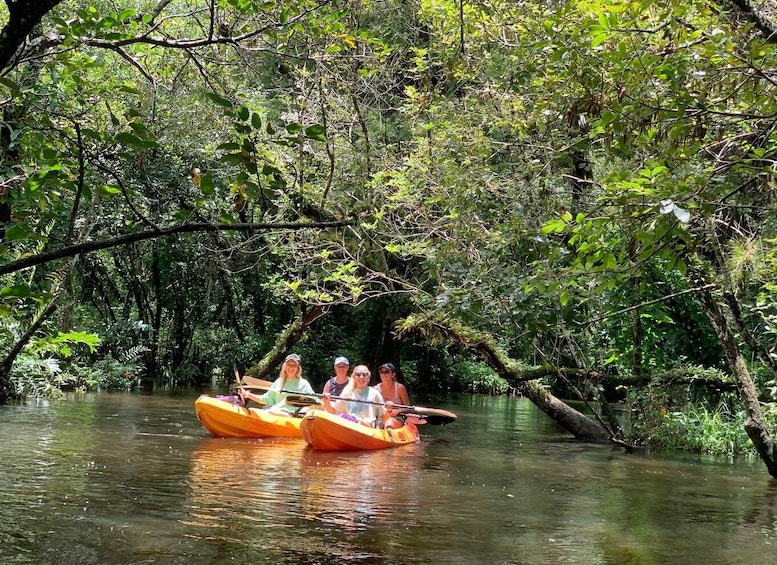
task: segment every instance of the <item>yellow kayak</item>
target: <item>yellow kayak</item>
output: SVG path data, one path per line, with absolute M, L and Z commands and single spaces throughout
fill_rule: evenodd
M 419 438 L 419 433 L 415 425 L 409 422 L 398 428 L 380 429 L 367 426 L 349 420 L 338 415 L 332 414 L 322 410 L 311 410 L 302 418 L 301 427 L 302 436 L 308 444 L 315 449 L 327 451 L 338 450 L 345 450 L 349 451 L 378 449 L 394 447 L 417 442 Z
M 195 410 L 198 419 L 207 430 L 215 437 L 302 437 L 300 427 L 302 418 L 290 416 L 280 416 L 258 408 L 246 408 L 237 396 L 212 397 L 207 395 L 201 395 L 195 402 Z

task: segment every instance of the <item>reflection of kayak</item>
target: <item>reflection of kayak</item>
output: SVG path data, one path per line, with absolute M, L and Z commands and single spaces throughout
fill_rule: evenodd
M 215 437 L 301 437 L 300 424 L 302 418 L 277 415 L 258 408 L 245 408 L 238 396 L 211 397 L 207 395 L 202 395 L 195 401 L 195 409 L 197 417 L 204 427 Z
M 315 449 L 322 450 L 363 450 L 389 448 L 414 443 L 419 440 L 419 434 L 415 425 L 408 423 L 399 428 L 391 429 L 382 429 L 374 428 L 360 424 L 322 410 L 310 410 L 302 420 L 301 427 L 302 435 L 306 442 Z

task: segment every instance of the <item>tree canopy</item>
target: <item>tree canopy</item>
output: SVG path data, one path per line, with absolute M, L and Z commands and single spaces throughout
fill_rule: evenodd
M 40 363 L 71 356 L 75 346 L 86 356 L 140 361 L 147 374 L 179 381 L 227 368 L 233 359 L 245 366 L 301 339 L 310 324 L 319 324 L 318 335 L 303 338 L 322 375 L 338 349 L 371 362 L 416 358 L 408 377 L 421 370 L 444 391 L 454 380 L 446 345 L 474 353 L 507 381 L 547 408 L 552 402 L 530 383 L 533 366 L 586 398 L 600 398 L 603 377 L 646 378 L 684 367 L 726 371 L 740 393 L 748 433 L 773 474 L 771 442 L 760 406 L 777 374 L 774 363 L 775 181 L 777 138 L 775 14 L 768 4 L 739 0 L 730 3 L 573 0 L 565 2 L 333 1 L 169 0 L 83 3 L 76 1 L 6 2 L 0 45 L 1 128 L 0 227 L 2 399 L 15 394 L 13 374 L 30 368 L 32 350 Z

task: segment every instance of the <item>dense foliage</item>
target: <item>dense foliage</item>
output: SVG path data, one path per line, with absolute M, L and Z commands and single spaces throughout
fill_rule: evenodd
M 633 376 L 660 389 L 664 373 L 689 367 L 729 370 L 738 353 L 727 347 L 705 295 L 724 305 L 763 400 L 775 378 L 775 184 L 777 55 L 771 14 L 746 1 L 722 8 L 709 2 L 574 1 L 555 3 L 418 1 L 412 2 L 127 0 L 117 3 L 72 1 L 10 4 L 0 20 L 19 33 L 19 11 L 39 14 L 41 21 L 16 42 L 10 31 L 3 41 L 0 197 L 0 317 L 1 384 L 7 396 L 45 393 L 52 387 L 128 386 L 142 379 L 178 384 L 232 378 L 232 363 L 248 368 L 278 347 L 277 337 L 296 320 L 312 318 L 304 338 L 294 346 L 305 355 L 307 375 L 321 385 L 336 353 L 371 363 L 400 360 L 404 378 L 416 392 L 506 392 L 511 375 L 477 364 L 459 348 L 396 336 L 396 324 L 412 314 L 443 325 L 449 320 L 489 334 L 509 357 L 523 363 L 596 372 L 599 379 Z M 607 390 L 600 382 L 550 381 L 559 390 Z M 653 387 L 634 400 L 657 406 Z

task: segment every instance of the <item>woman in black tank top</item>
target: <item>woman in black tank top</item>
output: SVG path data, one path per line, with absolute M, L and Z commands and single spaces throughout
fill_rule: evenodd
M 324 386 L 323 393 L 328 393 L 333 396 L 339 396 L 349 381 L 348 373 L 349 367 L 349 362 L 347 358 L 342 356 L 336 358 L 334 364 L 336 375 L 335 377 L 329 379 Z

